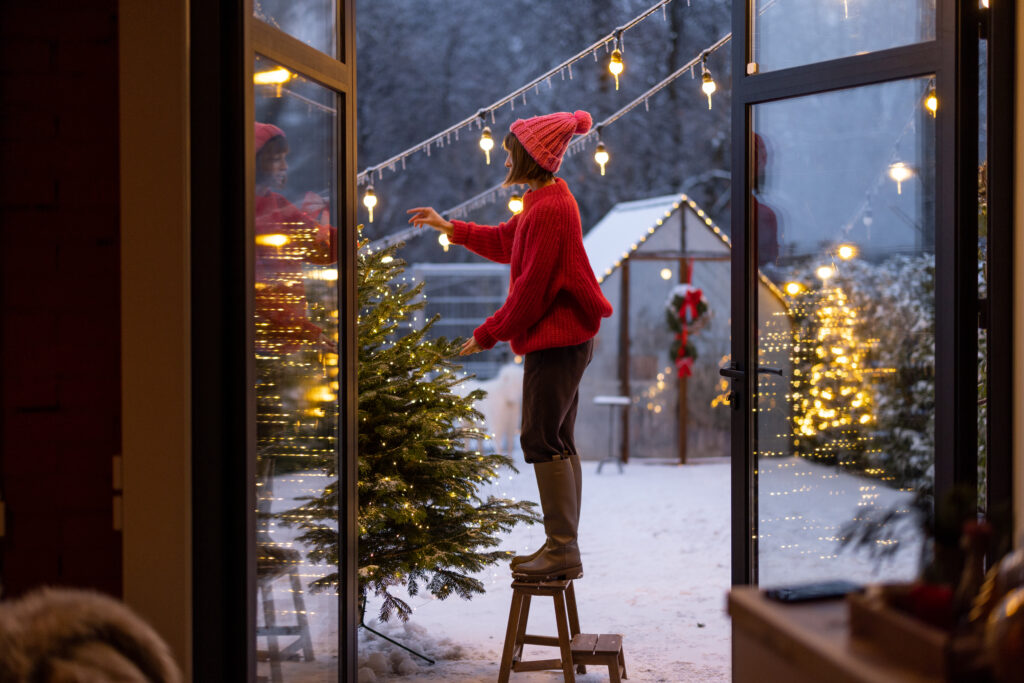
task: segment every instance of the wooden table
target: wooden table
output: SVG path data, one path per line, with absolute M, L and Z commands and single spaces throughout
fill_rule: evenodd
M 850 637 L 846 602 L 842 599 L 794 604 L 784 604 L 765 598 L 758 588 L 742 586 L 731 589 L 728 598 L 728 609 L 732 619 L 732 676 L 735 683 L 811 682 L 846 683 L 936 683 L 943 679 L 916 673 L 885 657 L 870 645 Z

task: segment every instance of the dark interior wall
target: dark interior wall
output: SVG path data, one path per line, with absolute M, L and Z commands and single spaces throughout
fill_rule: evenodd
M 0 30 L 0 215 L 2 222 L 2 254 L 0 264 L 2 363 L 0 370 L 3 416 L 0 446 L 0 494 L 5 502 L 6 522 L 0 542 L 0 575 L 4 597 L 44 584 L 62 584 L 95 588 L 119 596 L 121 592 L 121 534 L 113 529 L 112 457 L 121 450 L 117 0 L 24 0 L 3 3 Z

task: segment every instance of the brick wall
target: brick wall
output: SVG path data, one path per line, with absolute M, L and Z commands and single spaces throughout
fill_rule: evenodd
M 5 3 L 0 30 L 0 208 L 2 247 L 0 269 L 2 364 L 0 368 L 3 420 L 0 430 L 0 491 L 6 504 L 6 535 L 0 539 L 0 572 L 5 596 L 43 584 L 90 586 L 119 596 L 121 589 L 121 538 L 112 528 L 111 457 L 120 451 L 120 366 L 117 0 L 26 0 Z

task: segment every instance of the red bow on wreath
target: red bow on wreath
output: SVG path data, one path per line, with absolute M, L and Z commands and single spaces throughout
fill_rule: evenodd
M 677 368 L 679 377 L 692 377 L 693 358 L 686 355 L 686 350 L 688 338 L 688 324 L 696 320 L 699 314 L 698 305 L 703 297 L 701 289 L 690 288 L 686 293 L 680 306 L 678 313 L 682 329 L 676 336 L 680 343 L 675 363 Z

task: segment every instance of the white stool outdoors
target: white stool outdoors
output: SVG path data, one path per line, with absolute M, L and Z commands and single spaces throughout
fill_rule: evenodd
M 613 454 L 615 413 L 616 407 L 628 407 L 632 402 L 630 397 L 626 396 L 599 395 L 594 397 L 593 402 L 596 405 L 607 405 L 610 411 L 609 420 L 609 445 L 608 456 L 598 463 L 597 473 L 600 473 L 603 466 L 606 462 L 613 461 L 617 464 L 619 472 L 622 473 L 623 469 L 621 451 L 620 449 L 617 455 Z

